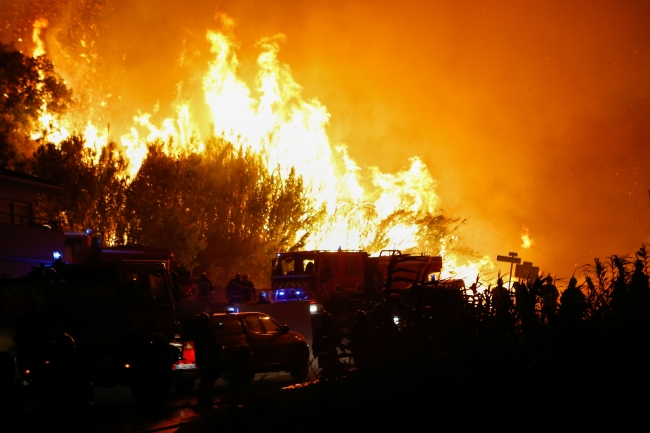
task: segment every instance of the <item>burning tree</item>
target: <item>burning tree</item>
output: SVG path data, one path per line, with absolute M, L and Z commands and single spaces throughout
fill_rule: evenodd
M 115 143 L 111 143 L 99 151 L 85 146 L 84 138 L 78 134 L 62 141 L 59 145 L 48 143 L 41 146 L 35 151 L 30 161 L 31 173 L 39 177 L 62 185 L 62 190 L 42 197 L 40 203 L 39 209 L 44 219 L 56 221 L 64 229 L 70 231 L 83 231 L 89 228 L 100 233 L 111 243 L 118 242 L 115 236 L 122 218 L 127 180 L 124 176 L 126 165 L 125 159 L 117 152 Z
M 190 269 L 198 265 L 212 274 L 218 281 L 228 279 L 233 272 L 246 271 L 261 279 L 267 277 L 268 259 L 277 251 L 301 246 L 320 215 L 319 210 L 313 208 L 299 177 L 292 172 L 285 180 L 278 171 L 269 172 L 257 154 L 236 147 L 224 140 L 213 138 L 207 142 L 205 151 L 201 153 L 187 153 L 176 156 L 166 155 L 161 144 L 151 145 L 147 156 L 137 175 L 127 188 L 124 223 L 117 237 L 138 243 L 171 249 Z
M 16 50 L 10 45 L 0 44 L 0 166 L 7 167 L 18 167 L 25 162 L 23 157 L 32 153 L 38 144 L 30 136 L 37 128 L 39 119 L 46 113 L 54 116 L 62 114 L 72 102 L 72 92 L 68 89 L 63 81 L 54 71 L 53 65 L 45 56 L 29 57 Z

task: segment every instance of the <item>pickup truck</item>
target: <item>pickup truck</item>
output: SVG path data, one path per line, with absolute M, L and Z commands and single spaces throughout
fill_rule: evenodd
M 251 381 L 255 373 L 288 371 L 294 380 L 303 381 L 307 378 L 309 367 L 309 350 L 305 338 L 299 333 L 290 331 L 288 325 L 282 325 L 265 313 L 255 312 L 244 312 L 240 313 L 205 313 L 181 320 L 184 348 L 193 347 L 199 348 L 201 344 L 212 349 L 204 351 L 214 360 L 220 375 L 229 380 Z M 186 358 L 196 355 L 196 364 L 200 369 L 202 364 L 201 354 L 198 350 Z M 180 370 L 189 370 L 180 363 L 175 366 Z

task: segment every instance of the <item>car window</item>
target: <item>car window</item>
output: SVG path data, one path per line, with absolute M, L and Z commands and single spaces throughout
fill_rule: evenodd
M 281 325 L 269 316 L 261 316 L 260 318 L 267 333 L 280 333 L 281 331 Z
M 256 315 L 248 315 L 244 317 L 244 321 L 249 331 L 256 334 L 261 334 L 265 333 L 265 332 L 259 317 Z
M 216 315 L 211 317 L 211 323 L 213 330 L 214 328 L 215 335 L 226 335 L 243 334 L 242 327 L 237 317 L 232 315 Z

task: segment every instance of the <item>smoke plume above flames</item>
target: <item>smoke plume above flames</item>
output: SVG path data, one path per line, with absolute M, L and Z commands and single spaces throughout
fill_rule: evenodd
M 372 202 L 383 215 L 400 206 L 439 211 L 469 219 L 462 232 L 465 244 L 492 257 L 514 251 L 543 270 L 569 277 L 577 267 L 597 257 L 632 253 L 649 238 L 650 136 L 650 28 L 650 7 L 633 2 L 506 2 L 384 2 L 219 0 L 194 2 L 189 6 L 173 1 L 82 0 L 17 2 L 0 0 L 0 39 L 30 54 L 39 47 L 33 32 L 38 28 L 44 51 L 75 93 L 78 105 L 66 128 L 83 132 L 87 140 L 101 145 L 108 138 L 122 144 L 136 171 L 147 141 L 169 137 L 181 148 L 201 150 L 201 140 L 214 132 L 246 146 L 264 148 L 270 165 L 293 166 L 311 179 L 316 196 L 333 210 L 342 197 L 349 203 Z M 337 248 L 340 239 L 322 234 L 323 248 Z M 364 242 L 359 237 L 343 247 L 355 248 Z M 395 239 L 410 239 L 408 226 Z

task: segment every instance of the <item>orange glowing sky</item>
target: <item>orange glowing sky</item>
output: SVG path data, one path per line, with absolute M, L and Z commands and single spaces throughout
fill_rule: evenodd
M 158 103 L 161 115 L 171 107 L 182 80 L 181 95 L 186 96 L 199 87 L 210 53 L 205 30 L 216 27 L 215 12 L 224 12 L 236 21 L 235 33 L 240 43 L 241 76 L 252 80 L 257 41 L 264 36 L 286 34 L 279 57 L 289 65 L 306 98 L 318 98 L 330 111 L 329 136 L 332 144 L 347 143 L 351 157 L 363 166 L 377 166 L 385 173 L 407 168 L 410 156 L 420 156 L 436 179 L 442 208 L 449 214 L 469 218 L 463 232 L 465 244 L 490 257 L 516 250 L 521 257 L 561 277 L 569 277 L 576 266 L 614 254 L 633 254 L 643 242 L 650 242 L 650 103 L 650 3 L 635 1 L 365 1 L 319 0 L 251 1 L 244 0 L 195 2 L 106 0 L 21 2 L 0 0 L 0 38 L 4 43 L 24 38 L 16 47 L 29 51 L 33 19 L 46 15 L 51 24 L 45 33 L 46 44 L 68 44 L 68 52 L 94 54 L 102 67 L 96 71 L 77 66 L 77 58 L 50 57 L 75 90 L 85 79 L 103 83 L 101 91 L 110 95 L 102 120 L 117 129 L 138 110 L 149 111 Z M 521 236 L 526 228 L 533 241 L 531 249 L 523 251 Z M 77 41 L 82 38 L 94 46 L 80 47 Z M 197 113 L 204 101 L 193 101 Z

